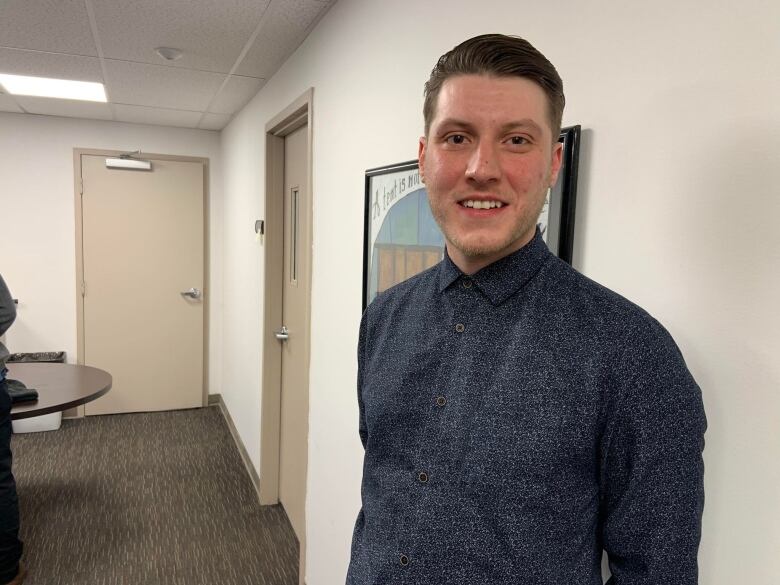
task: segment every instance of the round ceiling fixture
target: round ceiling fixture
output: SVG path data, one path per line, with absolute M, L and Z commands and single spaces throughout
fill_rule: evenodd
M 159 47 L 154 50 L 160 57 L 167 61 L 175 61 L 179 59 L 183 56 L 183 52 L 179 49 L 168 47 Z

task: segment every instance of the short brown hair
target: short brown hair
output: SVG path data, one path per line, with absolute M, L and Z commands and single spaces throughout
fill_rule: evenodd
M 485 34 L 468 39 L 440 57 L 424 87 L 424 108 L 425 134 L 427 135 L 435 113 L 438 96 L 442 85 L 448 78 L 459 75 L 479 74 L 506 77 L 516 76 L 528 79 L 539 85 L 547 96 L 548 116 L 554 144 L 560 132 L 565 99 L 562 80 L 551 62 L 527 41 L 519 37 L 496 34 Z

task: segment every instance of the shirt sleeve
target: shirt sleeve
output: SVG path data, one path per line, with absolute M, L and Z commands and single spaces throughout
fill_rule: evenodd
M 10 292 L 1 275 L 0 276 L 0 335 L 3 335 L 8 329 L 14 321 L 16 316 L 16 309 Z
M 365 357 L 367 329 L 367 310 L 362 317 L 359 332 L 358 351 L 357 360 L 358 364 L 357 385 L 357 393 L 359 412 L 359 435 L 364 448 L 365 449 L 367 441 L 367 428 L 364 405 L 362 394 L 365 371 Z
M 607 585 L 696 585 L 698 581 L 697 556 L 701 533 L 701 518 L 704 501 L 703 475 L 704 469 L 702 456 L 706 421 L 700 389 L 689 372 L 677 347 L 667 332 L 655 322 L 650 332 L 626 346 L 612 373 L 613 387 L 617 389 L 614 411 L 608 415 L 602 446 L 601 482 L 602 486 L 602 539 L 612 575 Z

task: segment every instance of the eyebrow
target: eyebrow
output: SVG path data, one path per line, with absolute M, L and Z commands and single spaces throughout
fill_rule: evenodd
M 516 129 L 521 128 L 528 128 L 536 132 L 541 133 L 543 132 L 541 126 L 531 119 L 526 119 L 528 118 L 517 121 L 510 122 L 502 126 L 502 131 L 507 131 Z
M 506 132 L 519 129 L 526 128 L 541 134 L 543 132 L 541 126 L 531 119 L 526 118 L 516 121 L 512 121 L 502 125 L 500 129 L 502 132 Z M 437 125 L 440 127 L 449 127 L 454 126 L 463 128 L 470 131 L 474 131 L 474 125 L 469 122 L 455 118 L 447 118 Z

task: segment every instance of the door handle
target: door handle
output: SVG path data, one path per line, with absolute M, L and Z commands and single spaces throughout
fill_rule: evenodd
M 274 334 L 277 340 L 284 341 L 288 340 L 289 336 L 289 332 L 286 326 L 282 326 L 282 327 L 279 331 L 275 331 Z
M 199 289 L 195 288 L 190 288 L 190 289 L 186 291 L 182 291 L 180 294 L 184 297 L 188 297 L 194 299 L 199 299 L 201 296 L 201 292 Z

